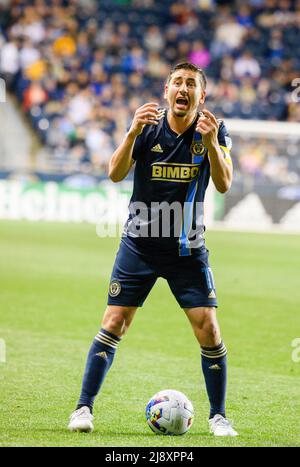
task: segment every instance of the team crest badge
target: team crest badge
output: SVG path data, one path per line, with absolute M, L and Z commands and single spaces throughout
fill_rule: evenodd
M 198 142 L 194 141 L 193 142 L 191 146 L 191 151 L 193 155 L 200 155 L 204 156 L 206 149 L 202 142 Z
M 115 297 L 119 295 L 121 291 L 121 285 L 119 281 L 114 280 L 114 281 L 111 282 L 109 288 L 109 294 L 111 297 Z

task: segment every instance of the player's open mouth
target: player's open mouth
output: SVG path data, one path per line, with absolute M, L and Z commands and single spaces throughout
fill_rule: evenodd
M 182 108 L 186 108 L 188 105 L 188 99 L 180 97 L 176 99 L 176 103 L 177 107 Z

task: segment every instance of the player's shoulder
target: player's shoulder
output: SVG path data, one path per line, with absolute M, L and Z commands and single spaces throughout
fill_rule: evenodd
M 155 141 L 159 140 L 159 136 L 161 129 L 161 120 L 158 125 L 153 124 L 151 125 L 145 125 L 141 134 L 137 137 L 135 141 L 133 150 L 132 157 L 135 160 L 141 159 L 141 156 L 150 149 L 153 145 Z
M 224 133 L 228 134 L 228 132 L 227 128 L 223 119 L 219 118 L 217 118 L 217 120 L 219 127 L 219 134 L 226 134 Z
M 162 122 L 159 122 L 158 125 L 154 124 L 146 125 L 145 126 L 143 130 L 142 134 L 144 134 L 144 136 L 154 135 L 158 134 L 161 130 Z
M 163 120 L 160 120 L 158 124 L 157 125 L 155 124 L 145 125 L 145 126 L 140 136 L 144 143 L 150 142 L 154 139 L 155 139 L 160 135 L 162 128 L 163 124 Z
M 230 150 L 232 146 L 232 141 L 226 126 L 223 119 L 217 119 L 219 126 L 218 135 L 218 139 L 220 144 L 227 147 Z

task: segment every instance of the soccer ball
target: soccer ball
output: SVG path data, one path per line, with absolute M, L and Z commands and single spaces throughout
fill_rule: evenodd
M 150 399 L 146 407 L 146 416 L 147 422 L 151 429 L 157 434 L 170 435 L 182 435 L 188 431 L 192 425 L 194 417 L 194 411 L 192 403 L 189 400 L 184 394 L 178 391 L 167 389 L 169 390 L 164 390 L 157 393 Z

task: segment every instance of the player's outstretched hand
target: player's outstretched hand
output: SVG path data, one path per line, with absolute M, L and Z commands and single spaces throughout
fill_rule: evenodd
M 206 109 L 203 109 L 201 114 L 198 119 L 196 127 L 196 131 L 202 133 L 202 138 L 203 144 L 207 147 L 217 142 L 219 124 L 215 116 L 210 112 Z
M 150 102 L 145 104 L 137 109 L 134 116 L 129 132 L 135 136 L 137 136 L 142 133 L 144 126 L 148 124 L 152 124 L 157 125 L 160 119 L 164 113 L 164 109 L 159 109 L 157 103 Z

